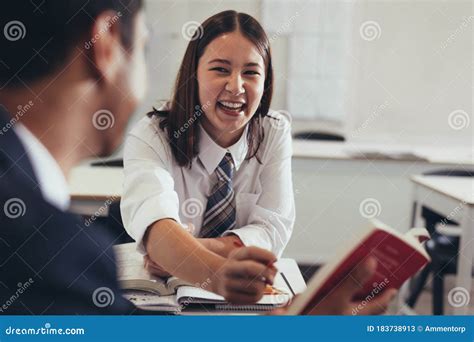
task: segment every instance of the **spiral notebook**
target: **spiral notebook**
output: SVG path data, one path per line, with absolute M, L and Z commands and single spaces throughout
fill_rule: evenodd
M 266 293 L 258 303 L 251 305 L 238 305 L 227 303 L 223 297 L 206 290 L 206 282 L 200 288 L 174 277 L 166 278 L 155 277 L 145 270 L 143 266 L 143 256 L 137 252 L 135 243 L 131 243 L 114 246 L 117 262 L 117 270 L 120 286 L 125 291 L 125 297 L 141 308 L 146 309 L 169 309 L 180 311 L 184 310 L 203 309 L 226 311 L 253 312 L 270 310 L 287 304 L 293 296 L 292 291 L 283 277 L 278 273 L 275 279 L 274 286 L 266 289 Z

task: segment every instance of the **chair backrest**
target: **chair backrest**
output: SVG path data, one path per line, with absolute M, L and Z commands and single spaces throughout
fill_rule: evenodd
M 345 137 L 341 135 L 334 133 L 319 131 L 302 131 L 302 132 L 295 133 L 293 137 L 294 139 L 313 140 L 337 141 L 341 141 L 341 142 L 345 141 Z

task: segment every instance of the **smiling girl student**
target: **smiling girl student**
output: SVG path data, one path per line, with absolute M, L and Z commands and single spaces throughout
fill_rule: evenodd
M 283 251 L 292 233 L 295 216 L 291 168 L 292 151 L 289 118 L 269 110 L 273 88 L 273 72 L 269 42 L 263 29 L 257 21 L 249 15 L 226 10 L 207 19 L 195 33 L 188 45 L 180 67 L 171 101 L 163 108 L 151 112 L 136 125 L 127 138 L 124 154 L 125 184 L 121 207 L 125 227 L 145 254 L 149 270 L 162 275 L 172 274 L 193 283 L 205 282 L 211 286 L 207 289 L 222 295 L 232 302 L 253 302 L 261 297 L 266 283 L 272 283 L 276 270 L 271 264 Z

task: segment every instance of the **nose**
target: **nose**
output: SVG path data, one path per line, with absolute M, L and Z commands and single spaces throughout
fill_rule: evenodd
M 229 92 L 233 95 L 239 95 L 245 93 L 244 83 L 240 73 L 233 73 L 228 80 L 225 87 L 225 90 Z

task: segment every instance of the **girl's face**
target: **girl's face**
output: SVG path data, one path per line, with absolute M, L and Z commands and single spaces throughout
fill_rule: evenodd
M 264 60 L 253 43 L 246 38 L 237 30 L 220 36 L 213 40 L 206 48 L 198 64 L 197 75 L 200 103 L 205 114 L 202 119 L 202 124 L 207 133 L 222 147 L 228 147 L 238 141 L 245 127 L 258 108 L 264 91 L 265 71 Z

